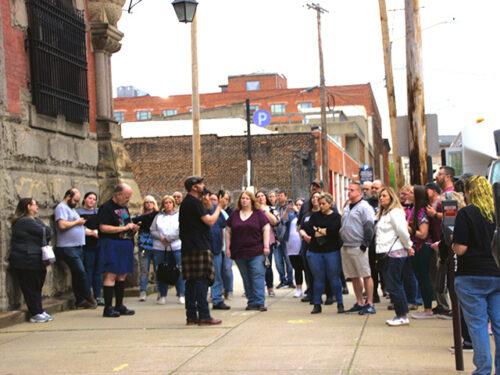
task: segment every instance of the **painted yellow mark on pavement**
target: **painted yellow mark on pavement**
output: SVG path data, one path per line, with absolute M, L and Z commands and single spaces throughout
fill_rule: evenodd
M 113 369 L 113 372 L 116 372 L 121 370 L 129 366 L 128 364 L 123 364 Z
M 305 324 L 314 322 L 311 320 L 304 319 L 301 319 L 297 320 L 291 320 L 287 321 L 287 323 L 296 324 Z

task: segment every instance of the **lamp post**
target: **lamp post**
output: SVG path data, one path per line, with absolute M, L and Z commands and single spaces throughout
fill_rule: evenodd
M 196 9 L 198 4 L 196 0 L 174 0 L 172 3 L 179 21 L 180 22 L 191 23 L 191 45 L 192 67 L 192 108 L 193 130 L 192 146 L 193 152 L 193 175 L 201 175 L 201 146 L 199 128 L 200 114 L 200 110 L 198 86 L 198 69 L 197 46 L 197 32 Z

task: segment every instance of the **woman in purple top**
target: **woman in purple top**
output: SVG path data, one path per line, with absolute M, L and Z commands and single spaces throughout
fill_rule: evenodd
M 414 185 L 414 205 L 408 218 L 408 228 L 411 240 L 414 244 L 415 254 L 411 259 L 411 263 L 417 280 L 424 304 L 424 311 L 418 313 L 412 314 L 412 318 L 417 319 L 422 319 L 433 318 L 432 306 L 433 290 L 430 280 L 429 271 L 430 256 L 432 251 L 429 242 L 430 238 L 429 231 L 429 220 L 425 209 L 428 203 L 428 199 L 426 191 L 424 187 L 420 185 Z
M 260 210 L 260 206 L 252 192 L 248 191 L 244 191 L 240 195 L 238 199 L 235 211 L 232 212 L 226 223 L 226 252 L 228 257 L 235 260 L 243 280 L 246 298 L 248 299 L 246 310 L 252 310 L 267 311 L 265 304 L 265 274 L 264 257 L 270 254 L 269 242 L 270 228 L 269 221 L 264 212 Z

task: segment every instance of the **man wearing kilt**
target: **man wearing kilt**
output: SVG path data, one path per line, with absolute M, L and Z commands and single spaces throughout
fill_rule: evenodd
M 181 204 L 179 212 L 179 232 L 181 241 L 182 269 L 183 277 L 186 281 L 185 294 L 185 302 L 187 325 L 209 325 L 220 324 L 221 320 L 211 318 L 207 299 L 208 287 L 212 285 L 214 280 L 213 255 L 210 249 L 210 227 L 216 223 L 222 208 L 227 203 L 225 198 L 221 198 L 215 210 L 211 215 L 201 202 L 201 198 L 205 187 L 202 176 L 189 176 L 184 183 L 187 194 Z
M 105 305 L 103 313 L 103 317 L 119 317 L 122 315 L 134 315 L 135 311 L 129 309 L 123 304 L 124 290 L 124 283 L 127 273 L 134 273 L 134 243 L 133 239 L 140 226 L 132 222 L 127 206 L 132 194 L 132 188 L 128 185 L 123 183 L 115 187 L 113 197 L 102 205 L 98 210 L 100 253 L 104 273 L 103 290 Z M 113 293 L 115 296 L 115 306 L 112 305 Z

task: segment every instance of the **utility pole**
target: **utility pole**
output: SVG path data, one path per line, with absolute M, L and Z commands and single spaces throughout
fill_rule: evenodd
M 320 92 L 321 114 L 321 139 L 322 161 L 321 165 L 322 179 L 326 191 L 330 192 L 329 174 L 328 157 L 328 131 L 326 115 L 326 93 L 324 72 L 324 68 L 321 35 L 321 13 L 325 13 L 329 12 L 318 4 L 312 3 L 307 5 L 308 9 L 314 9 L 317 13 L 318 41 L 319 54 L 320 72 Z
M 247 188 L 254 185 L 251 184 L 253 183 L 252 178 L 252 160 L 251 137 L 251 130 L 250 107 L 250 99 L 247 98 L 245 102 L 246 104 L 246 109 L 247 131 L 247 184 Z
M 422 67 L 422 58 L 421 31 L 419 9 L 419 0 L 405 0 L 406 42 L 407 96 L 408 105 L 409 139 L 410 174 L 411 184 L 424 185 L 427 181 L 427 166 L 426 157 L 427 153 L 424 99 Z
M 200 118 L 200 105 L 198 83 L 198 65 L 197 42 L 197 16 L 196 13 L 191 25 L 191 44 L 192 66 L 192 110 L 193 132 L 192 146 L 193 158 L 193 175 L 201 175 L 201 145 L 199 128 Z
M 392 143 L 392 150 L 394 167 L 396 179 L 396 185 L 398 190 L 402 188 L 404 184 L 402 169 L 401 158 L 398 153 L 397 132 L 396 120 L 397 114 L 392 65 L 391 44 L 389 39 L 389 35 L 387 15 L 386 4 L 385 0 L 379 0 L 379 5 L 383 45 L 385 72 L 386 78 L 386 85 L 388 102 L 390 123 Z

